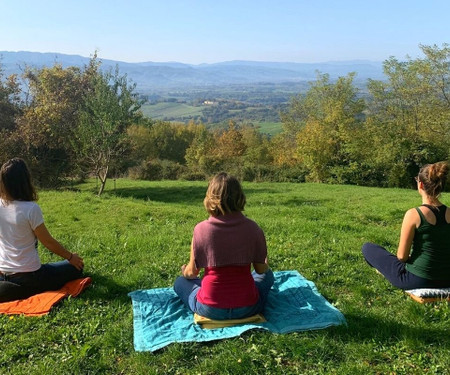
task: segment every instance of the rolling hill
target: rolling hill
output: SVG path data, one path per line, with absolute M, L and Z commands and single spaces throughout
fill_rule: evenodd
M 101 59 L 103 68 L 108 69 L 118 66 L 122 74 L 126 74 L 131 80 L 137 84 L 137 91 L 148 94 L 154 92 L 179 89 L 186 90 L 195 88 L 220 87 L 232 85 L 239 85 L 265 83 L 295 83 L 311 81 L 316 78 L 317 71 L 329 74 L 331 79 L 346 75 L 350 72 L 357 72 L 356 82 L 365 82 L 368 78 L 377 79 L 383 79 L 382 63 L 374 61 L 349 61 L 314 63 L 259 62 L 253 61 L 234 61 L 194 65 L 175 62 L 152 62 L 130 63 L 105 59 Z M 63 66 L 85 66 L 89 61 L 89 57 L 56 53 L 16 52 L 0 51 L 0 62 L 5 75 L 16 73 L 20 74 L 26 66 L 39 68 L 45 66 L 51 66 L 58 62 Z

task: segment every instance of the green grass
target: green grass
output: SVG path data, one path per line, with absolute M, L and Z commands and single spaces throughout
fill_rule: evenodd
M 169 119 L 175 121 L 186 121 L 190 119 L 202 116 L 204 107 L 192 106 L 184 103 L 168 102 L 162 102 L 155 104 L 144 104 L 141 108 L 145 116 L 149 117 L 156 120 L 160 120 Z M 262 133 L 273 135 L 280 133 L 282 130 L 282 126 L 281 122 L 264 122 L 250 121 L 259 126 Z M 237 115 L 242 114 L 242 110 L 232 110 L 228 111 Z
M 359 250 L 365 241 L 374 241 L 395 251 L 404 211 L 420 203 L 418 194 L 411 190 L 370 188 L 319 184 L 243 183 L 248 202 L 245 213 L 260 224 L 266 234 L 271 265 L 274 270 L 297 270 L 315 283 L 321 293 L 344 313 L 349 325 L 324 330 L 280 335 L 253 330 L 237 338 L 208 343 L 173 344 L 155 353 L 136 353 L 133 348 L 132 306 L 126 293 L 141 288 L 170 287 L 179 272 L 180 265 L 188 259 L 193 225 L 206 218 L 202 205 L 206 182 L 148 182 L 117 180 L 116 189 L 110 180 L 102 198 L 94 196 L 95 180 L 68 191 L 42 191 L 40 201 L 48 228 L 66 247 L 84 256 L 87 274 L 93 278 L 93 285 L 78 298 L 66 300 L 44 317 L 36 318 L 0 316 L 0 374 L 315 374 L 448 374 L 450 366 L 450 309 L 447 303 L 420 305 L 394 288 L 365 264 Z M 58 260 L 43 249 L 39 249 L 44 262 Z M 444 203 L 450 204 L 449 193 L 443 196 Z
M 166 118 L 175 118 L 180 120 L 188 119 L 202 115 L 202 107 L 196 107 L 188 105 L 183 103 L 169 102 L 163 102 L 155 104 L 145 104 L 141 107 L 143 114 L 153 119 L 159 120 L 163 120 Z
M 259 122 L 255 124 L 259 126 L 259 128 L 260 132 L 266 134 L 275 135 L 281 132 L 282 130 L 282 123 L 280 122 Z

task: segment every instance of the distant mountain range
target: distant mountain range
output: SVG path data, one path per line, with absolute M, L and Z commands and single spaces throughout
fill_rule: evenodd
M 295 63 L 273 62 L 237 61 L 194 65 L 175 62 L 153 62 L 131 63 L 104 59 L 100 59 L 104 70 L 118 66 L 121 74 L 126 74 L 131 80 L 137 84 L 137 91 L 144 93 L 156 92 L 162 90 L 175 89 L 186 90 L 197 88 L 229 86 L 238 84 L 242 85 L 264 83 L 283 83 L 312 81 L 316 79 L 316 72 L 328 73 L 331 79 L 346 75 L 350 72 L 357 72 L 356 82 L 366 82 L 368 78 L 375 79 L 384 79 L 382 68 L 382 62 L 361 60 L 347 61 L 334 61 L 319 63 Z M 0 64 L 5 75 L 22 72 L 25 66 L 35 67 L 52 66 L 56 63 L 60 63 L 63 67 L 72 66 L 83 66 L 89 63 L 89 58 L 76 55 L 69 55 L 57 53 L 19 52 L 0 51 Z

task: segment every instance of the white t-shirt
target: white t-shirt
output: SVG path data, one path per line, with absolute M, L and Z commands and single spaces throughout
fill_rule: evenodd
M 7 203 L 0 199 L 0 271 L 7 272 L 32 272 L 38 270 L 41 266 L 37 248 L 37 239 L 33 230 L 44 222 L 41 209 L 35 202 L 25 201 L 14 201 Z

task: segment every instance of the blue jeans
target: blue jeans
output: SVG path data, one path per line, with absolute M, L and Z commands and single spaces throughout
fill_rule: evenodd
M 259 293 L 259 299 L 255 305 L 236 308 L 217 308 L 202 304 L 197 299 L 197 294 L 200 289 L 201 281 L 199 278 L 193 279 L 187 279 L 181 276 L 177 278 L 174 285 L 174 289 L 176 293 L 187 307 L 194 312 L 202 316 L 217 320 L 238 319 L 248 317 L 262 312 L 264 308 L 270 290 L 274 282 L 274 276 L 272 270 L 268 269 L 265 273 L 259 274 L 254 271 L 253 270 L 252 275 Z
M 395 287 L 405 290 L 424 288 L 433 288 L 450 287 L 450 280 L 447 281 L 431 280 L 420 277 L 410 272 L 405 268 L 406 264 L 398 259 L 397 256 L 391 253 L 382 247 L 372 243 L 365 243 L 362 248 L 362 252 L 365 259 L 369 265 L 375 268 Z
M 43 264 L 38 271 L 21 273 L 14 275 L 0 276 L 0 301 L 4 302 L 9 300 L 22 299 L 49 290 L 58 290 L 67 282 L 81 277 L 82 271 L 77 269 L 66 260 L 58 262 Z

